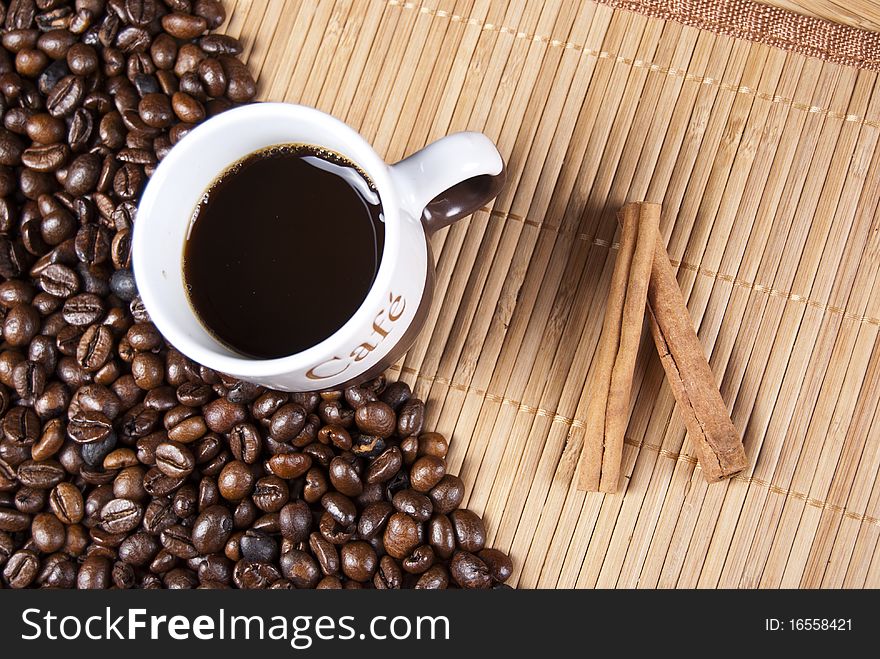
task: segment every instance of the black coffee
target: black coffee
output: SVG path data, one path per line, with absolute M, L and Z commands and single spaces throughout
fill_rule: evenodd
M 274 358 L 294 354 L 319 343 L 340 328 L 360 306 L 376 277 L 384 244 L 384 225 L 381 205 L 374 187 L 356 165 L 332 152 L 306 145 L 280 145 L 254 153 L 234 164 L 210 186 L 197 209 L 184 250 L 183 274 L 192 306 L 203 323 L 218 339 L 240 353 L 257 358 Z

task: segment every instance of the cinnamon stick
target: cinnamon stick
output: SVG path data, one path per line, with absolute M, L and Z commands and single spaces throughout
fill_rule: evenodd
M 625 430 L 627 425 L 634 367 L 644 319 L 648 285 L 653 264 L 655 247 L 659 242 L 660 205 L 635 203 L 625 205 L 617 217 L 622 226 L 619 252 L 614 266 L 592 387 L 594 396 L 588 409 L 584 445 L 580 460 L 578 488 L 585 491 L 616 492 L 619 484 Z
M 697 456 L 707 482 L 716 482 L 736 475 L 747 467 L 748 463 L 741 439 L 732 422 L 695 330 L 663 242 L 657 240 L 648 292 L 649 322 L 652 336 L 690 438 L 697 451 Z

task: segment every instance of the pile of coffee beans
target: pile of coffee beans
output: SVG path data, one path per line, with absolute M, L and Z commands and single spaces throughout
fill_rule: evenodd
M 208 33 L 226 19 L 220 0 L 2 0 L 0 8 L 0 424 L 0 587 L 91 588 L 446 588 L 485 588 L 503 585 L 513 568 L 506 554 L 485 547 L 486 530 L 480 516 L 461 508 L 463 481 L 446 472 L 447 439 L 423 430 L 425 407 L 403 383 L 378 378 L 364 385 L 316 394 L 286 394 L 242 382 L 193 363 L 163 340 L 140 302 L 130 267 L 130 238 L 142 187 L 160 160 L 197 123 L 255 97 L 255 80 L 236 57 L 242 50 L 237 39 Z

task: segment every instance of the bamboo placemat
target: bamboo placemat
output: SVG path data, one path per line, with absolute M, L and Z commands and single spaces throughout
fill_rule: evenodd
M 480 130 L 495 140 L 508 162 L 510 183 L 495 204 L 436 236 L 437 292 L 427 329 L 396 371 L 429 401 L 429 425 L 453 438 L 449 464 L 468 484 L 467 506 L 486 515 L 492 545 L 513 552 L 516 583 L 524 587 L 859 587 L 880 585 L 880 485 L 880 275 L 880 92 L 876 74 L 582 0 L 543 2 L 520 0 L 228 0 L 229 32 L 243 38 L 264 99 L 305 103 L 332 113 L 361 131 L 391 163 L 456 129 Z M 705 484 L 652 346 L 642 341 L 625 455 L 626 492 L 611 496 L 576 492 L 572 476 L 582 444 L 588 380 L 616 249 L 614 211 L 629 198 L 663 202 L 662 229 L 690 310 L 754 466 L 731 483 Z

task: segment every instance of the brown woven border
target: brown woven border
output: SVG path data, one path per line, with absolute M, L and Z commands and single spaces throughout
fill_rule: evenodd
M 757 42 L 839 64 L 880 71 L 880 33 L 840 24 L 747 0 L 596 0 L 612 7 L 636 12 L 652 17 L 670 20 L 716 33 Z

